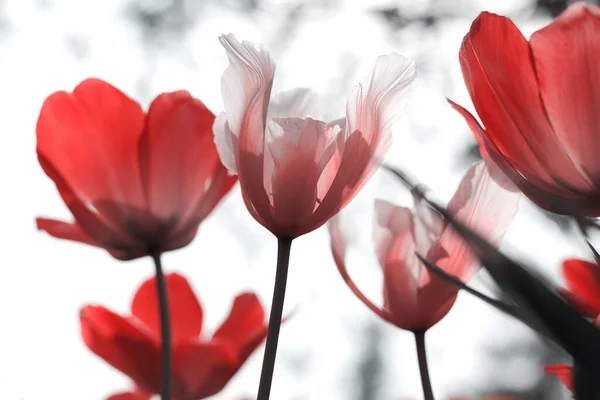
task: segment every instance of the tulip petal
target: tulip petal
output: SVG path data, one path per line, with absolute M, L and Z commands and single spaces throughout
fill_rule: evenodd
M 174 343 L 191 338 L 197 338 L 201 332 L 203 316 L 202 309 L 193 290 L 185 277 L 177 273 L 170 273 L 165 275 L 166 287 L 168 294 L 172 341 Z M 131 305 L 132 314 L 144 324 L 153 334 L 156 340 L 160 341 L 161 336 L 156 277 L 152 277 L 144 282 L 137 291 Z
M 547 365 L 544 365 L 544 372 L 549 373 L 547 374 L 552 374 L 559 378 L 564 385 L 573 393 L 572 376 L 572 367 L 564 364 L 555 365 L 551 366 Z
M 580 3 L 570 7 L 549 25 L 533 34 L 530 41 L 541 94 L 546 111 L 558 139 L 583 175 L 597 179 L 593 183 L 596 189 L 600 189 L 600 166 L 597 155 L 597 150 L 600 146 L 600 120 L 597 113 L 600 108 L 600 70 L 597 63 L 597 57 L 600 52 L 600 8 Z
M 40 164 L 46 173 L 54 182 L 63 200 L 73 215 L 78 226 L 94 241 L 99 244 L 117 258 L 123 260 L 128 260 L 138 257 L 144 253 L 145 249 L 142 244 L 138 242 L 102 215 L 89 209 L 75 193 L 62 176 L 46 158 L 43 154 L 37 154 Z M 45 222 L 40 226 L 43 229 L 51 227 Z
M 52 236 L 57 238 L 75 241 L 98 247 L 104 247 L 93 239 L 76 223 L 69 223 L 61 221 L 43 218 L 36 218 L 37 229 L 45 231 Z
M 329 220 L 328 226 L 331 242 L 331 248 L 334 260 L 339 271 L 347 285 L 360 301 L 362 301 L 368 308 L 385 321 L 390 321 L 390 316 L 387 310 L 381 308 L 376 305 L 365 296 L 356 285 L 349 275 L 345 264 L 346 244 L 346 239 L 342 229 L 341 222 L 341 215 L 337 215 Z
M 472 166 L 464 176 L 456 192 L 447 207 L 448 213 L 479 234 L 495 246 L 499 246 L 518 209 L 520 194 L 514 185 L 499 169 L 491 160 L 485 159 Z M 457 277 L 464 282 L 470 279 L 480 266 L 466 242 L 449 225 L 440 236 L 440 244 L 449 253 L 449 257 L 439 261 L 439 266 L 447 273 Z
M 265 312 L 260 302 L 255 294 L 247 292 L 237 296 L 233 304 L 231 311 L 226 319 L 213 335 L 213 337 L 229 344 L 236 353 L 242 350 L 248 341 L 254 334 L 258 330 L 265 327 Z
M 546 210 L 556 213 L 570 215 L 600 215 L 600 196 L 596 196 L 588 194 L 578 194 L 573 192 L 565 191 L 557 192 L 555 187 L 546 182 L 539 179 L 533 171 L 517 170 L 495 144 L 487 137 L 492 135 L 487 135 L 474 117 L 466 109 L 450 100 L 448 100 L 452 107 L 458 111 L 465 119 L 473 133 L 484 146 L 489 156 L 494 162 L 511 181 L 516 184 L 521 191 L 538 206 Z
M 72 93 L 57 92 L 48 97 L 42 107 L 37 124 L 37 154 L 45 157 L 64 178 L 79 198 L 86 202 L 94 203 L 99 200 L 111 199 L 120 204 L 141 208 L 145 205 L 139 170 L 138 147 L 139 140 L 144 130 L 144 113 L 137 103 L 109 84 L 97 79 L 87 79 L 77 86 Z
M 268 139 L 267 144 L 268 156 L 273 162 L 272 176 L 264 178 L 267 184 L 267 191 L 271 198 L 273 220 L 275 227 L 274 235 L 293 238 L 317 228 L 307 224 L 320 199 L 317 198 L 318 192 L 318 182 L 323 171 L 336 150 L 336 138 L 340 132 L 339 126 L 331 127 L 322 122 L 308 118 L 304 119 L 291 117 L 289 118 L 276 118 L 267 125 Z
M 148 206 L 154 215 L 163 219 L 176 219 L 181 226 L 186 223 L 188 218 L 193 214 L 198 203 L 212 179 L 213 174 L 220 164 L 216 147 L 213 139 L 212 126 L 215 118 L 202 102 L 194 98 L 186 91 L 160 94 L 150 106 L 147 118 L 147 129 L 140 142 L 140 157 L 141 169 Z
M 108 363 L 131 378 L 134 382 L 146 391 L 152 393 L 158 392 L 160 377 L 160 357 L 158 345 L 146 332 L 141 330 L 125 319 L 103 307 L 97 306 L 87 306 L 82 309 L 80 313 L 81 334 L 84 342 L 89 349 Z
M 279 93 L 271 99 L 269 106 L 267 119 L 278 118 L 295 117 L 299 118 L 312 117 L 312 119 L 320 119 L 320 111 L 317 97 L 314 92 L 307 88 L 297 88 Z
M 264 186 L 263 178 L 266 117 L 275 69 L 275 65 L 266 51 L 246 41 L 240 43 L 232 34 L 218 38 L 228 54 L 229 66 L 222 76 L 222 93 L 227 122 L 224 129 L 215 130 L 216 135 L 226 134 L 226 138 L 216 137 L 217 148 L 225 165 L 231 164 L 231 154 L 225 154 L 229 148 L 233 151 L 236 162 L 236 167 L 246 204 L 252 204 L 252 210 L 261 217 L 261 224 L 270 225 L 270 204 Z
M 151 394 L 145 393 L 138 391 L 134 392 L 123 392 L 115 394 L 109 397 L 107 400 L 150 400 L 152 396 Z
M 592 312 L 591 316 L 596 318 L 600 313 L 600 266 L 586 261 L 575 259 L 569 259 L 564 262 L 562 268 L 562 273 L 570 291 L 573 297 L 577 299 L 577 303 L 585 304 Z
M 384 200 L 376 199 L 374 203 L 375 213 L 375 217 L 373 231 L 373 242 L 375 246 L 378 259 L 381 266 L 384 266 L 389 253 L 394 242 L 395 238 L 407 232 L 412 232 L 414 228 L 413 215 L 409 208 L 397 206 Z
M 349 203 L 370 177 L 391 145 L 392 128 L 399 117 L 408 95 L 410 86 L 416 75 L 415 62 L 397 54 L 378 57 L 370 77 L 352 89 L 346 108 L 346 138 L 337 173 L 331 184 L 328 192 L 315 212 L 311 222 L 311 226 L 319 226 Z
M 557 139 L 547 118 L 540 96 L 536 75 L 531 61 L 529 44 L 511 20 L 491 13 L 483 12 L 473 23 L 469 32 L 465 37 L 460 52 L 460 61 L 464 79 L 478 114 L 486 127 L 486 132 L 503 155 L 523 174 L 532 172 L 543 181 L 575 189 L 590 189 L 589 183 L 578 172 Z
M 172 394 L 174 398 L 187 400 L 200 399 L 211 396 L 221 391 L 237 370 L 240 365 L 236 356 L 232 349 L 227 343 L 214 340 L 210 342 L 201 342 L 197 339 L 183 341 L 175 346 L 173 354 L 173 369 L 181 384 L 173 389 L 179 391 Z

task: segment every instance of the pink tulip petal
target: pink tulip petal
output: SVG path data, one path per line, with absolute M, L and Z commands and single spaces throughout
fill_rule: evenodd
M 491 160 L 487 159 L 472 166 L 464 176 L 455 194 L 447 207 L 449 213 L 473 230 L 498 247 L 517 211 L 520 194 L 512 183 Z M 449 225 L 440 236 L 440 243 L 450 256 L 438 263 L 439 267 L 449 274 L 455 276 L 464 281 L 468 280 L 476 272 L 480 266 L 466 243 Z
M 391 144 L 392 127 L 399 117 L 402 108 L 407 98 L 410 85 L 416 76 L 416 69 L 413 61 L 397 54 L 378 57 L 370 77 L 354 88 L 348 99 L 345 136 L 346 140 L 339 164 L 339 169 L 327 193 L 312 218 L 311 225 L 318 227 L 348 204 L 366 182 L 382 159 Z
M 412 232 L 414 228 L 412 212 L 408 208 L 397 206 L 384 200 L 376 199 L 374 203 L 375 213 L 375 217 L 373 231 L 373 242 L 375 246 L 376 252 L 380 265 L 383 267 L 396 237 L 408 232 Z
M 335 263 L 342 277 L 346 283 L 359 300 L 363 302 L 368 308 L 381 318 L 387 321 L 390 321 L 390 316 L 387 310 L 380 308 L 367 298 L 360 290 L 353 281 L 349 275 L 345 264 L 346 240 L 341 225 L 341 215 L 337 215 L 330 219 L 328 225 L 331 242 L 331 248 Z
M 267 228 L 272 227 L 270 203 L 264 185 L 263 177 L 266 117 L 275 69 L 274 65 L 267 52 L 246 41 L 240 43 L 232 34 L 218 38 L 225 49 L 230 63 L 222 78 L 222 93 L 227 120 L 226 129 L 218 129 L 214 134 L 221 135 L 225 132 L 229 137 L 215 137 L 220 156 L 226 164 L 230 164 L 231 154 L 222 154 L 235 144 L 231 135 L 237 136 L 237 149 L 233 149 L 235 157 L 237 170 L 242 191 L 246 197 L 246 203 L 251 203 L 254 210 L 261 217 L 261 221 Z
M 274 234 L 278 236 L 296 237 L 317 228 L 307 224 L 320 199 L 317 198 L 318 190 L 318 181 L 325 167 L 335 152 L 335 140 L 340 131 L 337 127 L 329 127 L 323 122 L 310 119 L 286 118 L 273 120 L 268 126 L 268 155 L 272 158 L 274 167 L 271 176 L 265 181 L 270 182 L 272 210 L 275 229 Z

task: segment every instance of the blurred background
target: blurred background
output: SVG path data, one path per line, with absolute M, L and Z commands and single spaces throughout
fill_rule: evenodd
M 311 86 L 320 96 L 326 119 L 342 117 L 349 88 L 369 72 L 377 56 L 394 51 L 417 60 L 418 76 L 410 101 L 386 161 L 405 170 L 429 186 L 443 202 L 451 197 L 463 173 L 479 158 L 477 147 L 463 119 L 446 104 L 446 96 L 473 110 L 461 76 L 457 53 L 471 22 L 483 9 L 512 17 L 527 38 L 570 4 L 563 0 L 0 0 L 0 264 L 0 399 L 5 400 L 98 400 L 130 387 L 130 381 L 87 350 L 80 339 L 78 312 L 84 304 L 100 304 L 126 314 L 137 286 L 154 272 L 150 258 L 124 263 L 116 261 L 104 251 L 56 239 L 35 231 L 35 216 L 70 217 L 53 185 L 38 165 L 35 152 L 35 124 L 43 99 L 56 90 L 72 90 L 82 79 L 92 76 L 107 80 L 146 106 L 159 92 L 186 89 L 205 102 L 214 113 L 221 112 L 220 77 L 228 62 L 216 37 L 226 32 L 265 45 L 277 63 L 274 93 L 297 86 Z M 328 232 L 324 228 L 295 240 L 285 309 L 298 311 L 282 330 L 272 395 L 273 400 L 385 400 L 422 398 L 413 336 L 379 320 L 354 297 L 339 276 L 330 253 Z M 513 395 L 519 399 L 565 399 L 570 397 L 555 378 L 543 375 L 542 364 L 569 361 L 525 327 L 463 293 L 448 316 L 426 334 L 434 393 L 441 399 L 458 396 L 476 399 L 488 393 Z M 237 292 L 254 289 L 268 309 L 271 303 L 277 241 L 247 214 L 237 187 L 206 221 L 192 245 L 164 256 L 165 269 L 187 275 L 204 307 L 208 335 L 225 317 Z M 502 247 L 508 253 L 527 260 L 560 285 L 560 262 L 569 257 L 590 258 L 571 222 L 545 214 L 524 199 Z M 408 205 L 409 195 L 395 180 L 380 170 L 344 214 L 353 230 L 349 260 L 351 274 L 369 297 L 381 302 L 381 274 L 370 243 L 373 201 L 377 197 Z M 216 399 L 232 400 L 255 395 L 262 358 L 262 346 Z M 494 287 L 482 272 L 471 282 L 476 288 L 493 295 Z

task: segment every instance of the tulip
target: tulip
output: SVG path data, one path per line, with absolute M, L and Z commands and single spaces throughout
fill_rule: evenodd
M 270 325 L 257 399 L 263 400 L 269 399 L 286 284 L 292 240 L 318 228 L 350 202 L 379 165 L 391 143 L 392 128 L 399 115 L 416 72 L 412 61 L 398 54 L 383 56 L 378 59 L 370 76 L 352 90 L 347 103 L 345 121 L 324 122 L 307 115 L 308 102 L 305 91 L 291 91 L 271 104 L 271 91 L 276 67 L 267 51 L 249 42 L 239 42 L 232 34 L 219 38 L 229 58 L 229 66 L 222 76 L 222 92 L 225 111 L 217 117 L 214 126 L 215 142 L 223 164 L 233 173 L 238 175 L 243 198 L 250 215 L 278 238 L 278 258 Z
M 427 370 L 424 338 L 425 332 L 437 323 L 449 312 L 457 297 L 458 287 L 427 271 L 419 259 L 418 255 L 436 265 L 446 273 L 466 282 L 479 270 L 480 264 L 465 241 L 433 210 L 415 195 L 414 210 L 397 206 L 382 200 L 375 201 L 376 222 L 373 237 L 378 260 L 383 272 L 383 307 L 377 306 L 363 294 L 348 274 L 345 259 L 347 245 L 340 215 L 332 219 L 329 225 L 332 253 L 336 264 L 344 280 L 356 296 L 380 318 L 402 329 L 412 331 L 415 335 L 425 396 L 427 400 L 433 398 Z M 519 194 L 516 188 L 492 162 L 484 160 L 471 167 L 464 176 L 447 209 L 449 213 L 498 247 L 502 239 L 514 217 L 518 207 Z
M 193 240 L 201 223 L 228 192 L 236 181 L 220 162 L 212 137 L 213 114 L 198 100 L 185 91 L 160 94 L 152 103 L 147 113 L 133 100 L 111 85 L 98 79 L 87 79 L 77 86 L 71 94 L 63 91 L 54 93 L 44 101 L 37 124 L 37 153 L 41 167 L 54 182 L 63 200 L 73 215 L 75 222 L 70 223 L 44 218 L 37 218 L 37 227 L 58 238 L 71 240 L 103 248 L 119 260 L 129 260 L 148 255 L 154 259 L 159 286 L 159 298 L 164 337 L 169 335 L 168 299 L 160 257 L 163 252 L 184 247 Z M 163 400 L 170 400 L 170 340 L 165 340 L 163 351 Z
M 597 114 L 600 101 L 600 64 L 597 56 L 600 52 L 600 7 L 576 2 L 554 20 L 551 24 L 534 33 L 528 42 L 510 19 L 486 12 L 480 14 L 463 40 L 459 57 L 464 80 L 476 110 L 485 128 L 464 108 L 451 102 L 467 121 L 476 138 L 480 142 L 482 155 L 490 157 L 530 200 L 543 209 L 559 214 L 596 217 L 600 215 L 600 158 L 596 157 L 600 149 L 600 119 Z
M 171 295 L 170 310 L 172 326 L 171 344 L 173 349 L 172 392 L 170 400 L 197 400 L 209 397 L 221 391 L 265 337 L 267 332 L 264 310 L 254 293 L 244 293 L 236 297 L 229 315 L 210 338 L 202 334 L 203 310 L 188 281 L 180 274 L 172 273 L 165 276 L 166 284 Z M 157 282 L 155 276 L 142 284 L 135 294 L 131 306 L 131 316 L 121 316 L 101 306 L 91 305 L 84 307 L 80 314 L 81 331 L 84 342 L 89 349 L 112 366 L 132 379 L 136 387 L 134 391 L 113 395 L 109 400 L 147 400 L 161 390 L 160 363 L 161 334 L 160 323 L 160 313 L 156 302 Z

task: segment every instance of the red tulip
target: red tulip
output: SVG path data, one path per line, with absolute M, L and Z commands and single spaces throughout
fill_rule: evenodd
M 152 103 L 146 115 L 140 105 L 109 84 L 96 79 L 88 79 L 79 84 L 72 93 L 58 92 L 48 97 L 42 107 L 37 126 L 37 150 L 39 162 L 46 173 L 55 183 L 61 196 L 75 218 L 75 222 L 69 223 L 42 218 L 37 219 L 38 228 L 58 238 L 72 240 L 104 248 L 118 259 L 129 260 L 153 253 L 177 249 L 186 245 L 194 238 L 199 226 L 236 181 L 221 164 L 213 141 L 212 126 L 215 117 L 203 104 L 185 91 L 160 94 Z
M 338 216 L 330 221 L 331 245 L 334 259 L 344 279 L 354 293 L 381 318 L 401 328 L 415 332 L 424 332 L 443 318 L 453 305 L 457 294 L 457 287 L 428 272 L 417 257 L 417 253 L 438 266 L 447 273 L 467 282 L 481 267 L 466 243 L 452 228 L 444 222 L 441 216 L 415 198 L 415 209 L 411 210 L 379 200 L 375 203 L 376 219 L 374 241 L 379 262 L 383 270 L 384 288 L 384 303 L 382 308 L 371 303 L 360 291 L 348 275 L 345 263 L 346 244 Z M 482 161 L 468 169 L 448 207 L 449 213 L 498 246 L 517 211 L 519 194 L 508 179 L 490 161 Z
M 465 37 L 460 52 L 460 62 L 465 82 L 484 129 L 469 112 L 455 103 L 450 102 L 464 117 L 480 143 L 483 156 L 487 153 L 514 182 L 526 196 L 540 207 L 552 212 L 571 215 L 600 216 L 600 119 L 597 114 L 600 101 L 600 63 L 597 56 L 600 52 L 600 8 L 582 3 L 576 3 L 563 12 L 554 22 L 533 34 L 528 42 L 510 19 L 485 12 L 474 21 L 469 32 Z
M 248 42 L 239 43 L 232 34 L 220 38 L 231 63 L 221 78 L 225 112 L 218 116 L 214 124 L 215 140 L 222 162 L 234 173 L 238 174 L 243 197 L 248 210 L 256 220 L 278 237 L 295 238 L 318 228 L 345 206 L 356 194 L 369 178 L 391 145 L 392 126 L 399 115 L 411 82 L 415 77 L 415 63 L 402 56 L 395 54 L 379 57 L 370 78 L 353 89 L 346 106 L 346 120 L 327 123 L 306 116 L 308 105 L 306 91 L 290 92 L 270 103 L 275 66 L 268 53 Z
M 172 333 L 173 363 L 171 380 L 172 384 L 172 400 L 198 400 L 214 395 L 224 387 L 255 349 L 261 344 L 267 333 L 264 311 L 256 296 L 251 293 L 240 294 L 235 300 L 229 316 L 210 338 L 201 337 L 203 311 L 187 280 L 179 274 L 173 273 L 165 276 L 170 299 L 170 309 Z M 85 306 L 80 315 L 82 337 L 88 348 L 115 368 L 130 377 L 138 390 L 117 395 L 113 400 L 144 400 L 151 394 L 160 393 L 160 327 L 155 278 L 153 277 L 142 284 L 135 295 L 131 307 L 131 315 L 123 317 L 101 306 Z

